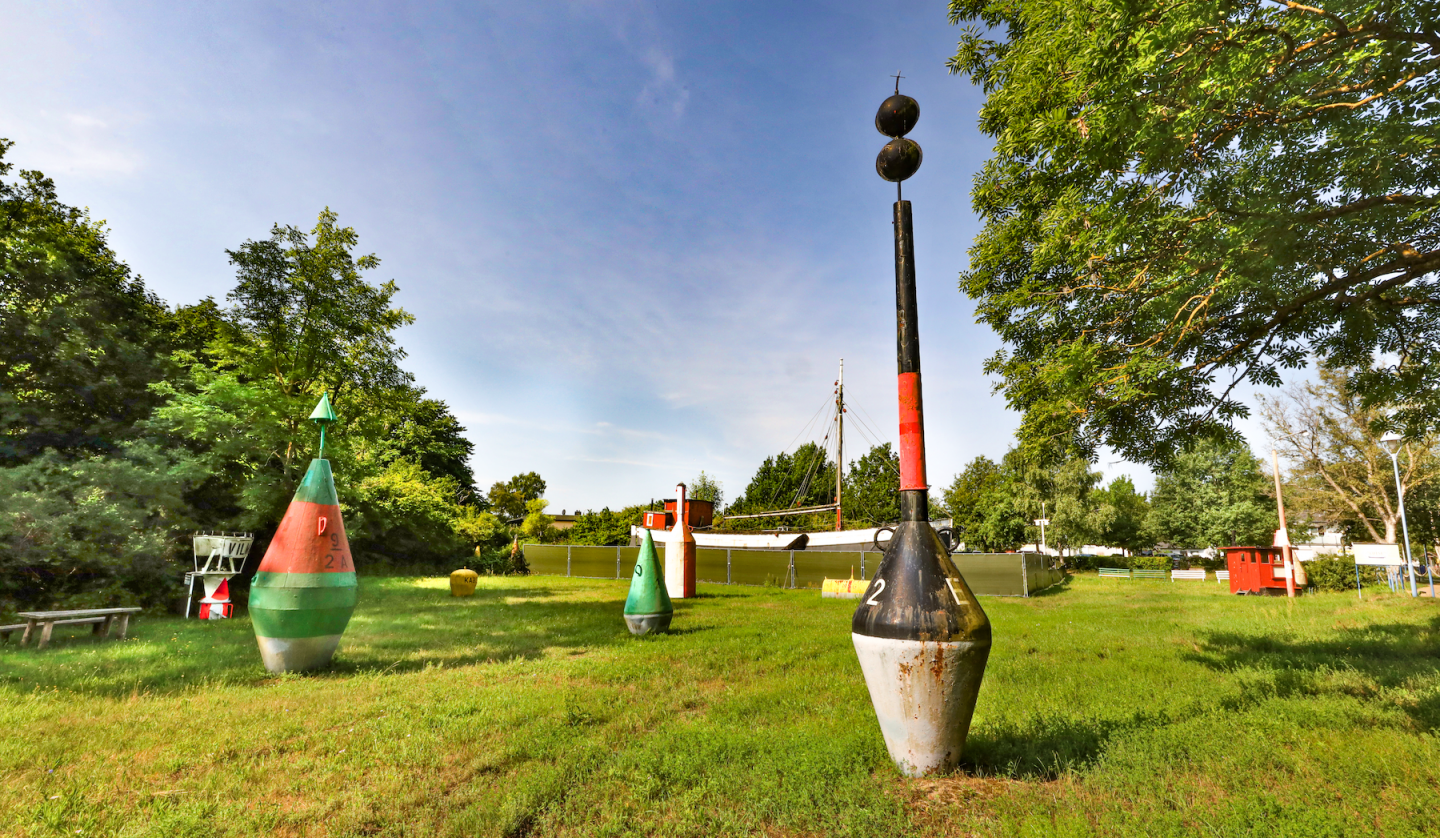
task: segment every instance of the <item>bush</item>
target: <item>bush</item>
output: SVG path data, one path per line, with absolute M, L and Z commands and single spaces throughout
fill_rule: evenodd
M 1353 556 L 1345 556 L 1334 554 L 1321 554 L 1303 564 L 1311 586 L 1320 591 L 1354 591 L 1356 582 L 1356 564 Z
M 147 443 L 130 443 L 115 456 L 93 456 L 71 459 L 50 450 L 26 464 L 0 470 L 0 612 L 61 607 L 158 606 L 179 595 L 186 565 L 178 561 L 185 548 L 184 533 L 195 526 L 187 516 L 182 492 L 204 477 L 194 460 L 180 452 L 165 451 Z
M 1170 557 L 1165 555 L 1155 555 L 1151 556 L 1133 556 L 1128 559 L 1128 567 L 1135 569 L 1160 570 L 1169 570 L 1172 565 Z

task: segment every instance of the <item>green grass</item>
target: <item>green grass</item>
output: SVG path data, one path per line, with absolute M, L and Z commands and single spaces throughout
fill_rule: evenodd
M 92 643 L 81 626 L 41 653 L 8 645 L 0 655 L 0 834 L 11 835 L 786 835 L 1433 835 L 1440 831 L 1440 609 L 1407 596 L 1327 594 L 1297 600 L 1228 596 L 1216 584 L 1077 579 L 1031 600 L 985 598 L 996 638 L 961 774 L 918 782 L 899 777 L 885 753 L 848 635 L 853 602 L 821 599 L 817 592 L 701 585 L 701 598 L 678 603 L 673 635 L 637 640 L 625 633 L 620 613 L 626 589 L 617 582 L 534 577 L 483 579 L 474 599 L 451 599 L 440 579 L 362 578 L 361 601 L 331 672 L 274 678 L 263 671 L 247 619 L 214 624 L 143 616 L 125 643 Z

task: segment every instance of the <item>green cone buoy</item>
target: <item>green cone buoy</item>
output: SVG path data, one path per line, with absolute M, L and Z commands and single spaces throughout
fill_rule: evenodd
M 651 532 L 646 528 L 643 542 L 636 563 L 631 585 L 624 609 L 624 619 L 631 633 L 637 636 L 668 630 L 673 614 L 673 606 L 665 585 Z

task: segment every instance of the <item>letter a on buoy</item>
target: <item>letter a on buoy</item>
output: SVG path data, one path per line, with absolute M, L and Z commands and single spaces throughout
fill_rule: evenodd
M 332 658 L 357 602 L 357 580 L 330 466 L 323 456 L 324 424 L 321 424 L 321 458 L 313 459 L 264 556 L 251 587 L 249 610 L 264 664 L 270 672 L 302 671 L 326 666 Z M 320 424 L 336 420 L 326 395 L 310 417 Z
M 650 530 L 646 528 L 643 542 L 635 565 L 629 592 L 624 609 L 624 619 L 631 633 L 638 636 L 667 630 L 673 617 L 673 605 L 667 591 Z

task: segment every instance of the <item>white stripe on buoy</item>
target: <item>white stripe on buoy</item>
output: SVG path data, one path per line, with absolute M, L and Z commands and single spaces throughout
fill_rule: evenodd
M 958 763 L 973 714 L 974 701 L 957 700 L 960 696 L 977 692 L 990 644 L 965 641 L 945 642 L 880 638 L 852 633 L 852 638 L 889 754 L 904 775 L 914 777 L 952 770 Z
M 336 651 L 341 634 L 323 636 L 296 638 L 273 638 L 257 636 L 257 640 L 265 667 L 270 672 L 300 671 L 322 667 L 328 663 Z

